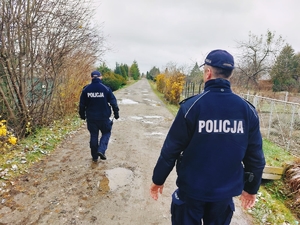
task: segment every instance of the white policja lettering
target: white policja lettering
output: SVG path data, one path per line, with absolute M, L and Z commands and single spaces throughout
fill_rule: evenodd
M 242 120 L 199 120 L 199 133 L 244 133 L 244 125 Z
M 99 98 L 104 97 L 104 93 L 102 92 L 94 92 L 90 93 L 87 93 L 87 97 L 90 98 Z

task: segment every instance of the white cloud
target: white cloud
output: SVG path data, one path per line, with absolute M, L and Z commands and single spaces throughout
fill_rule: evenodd
M 131 65 L 134 59 L 137 62 L 142 73 L 148 71 L 154 66 L 161 67 L 165 66 L 168 62 L 172 62 L 182 65 L 193 64 L 197 61 L 200 64 L 209 51 L 218 48 L 222 48 L 229 51 L 234 55 L 238 53 L 237 45 L 236 41 L 247 41 L 249 32 L 257 35 L 266 34 L 267 30 L 276 32 L 276 37 L 280 35 L 293 47 L 296 52 L 300 52 L 300 45 L 298 42 L 300 34 L 297 30 L 297 23 L 300 18 L 298 11 L 299 5 L 298 0 L 245 0 L 241 1 L 231 0 L 217 0 L 213 1 L 195 0 L 130 0 L 126 1 L 112 0 L 102 0 L 100 5 L 96 10 L 96 14 L 95 18 L 98 23 L 104 23 L 103 28 L 104 35 L 109 35 L 107 39 L 113 50 L 106 53 L 104 59 L 109 67 L 113 69 L 116 62 Z

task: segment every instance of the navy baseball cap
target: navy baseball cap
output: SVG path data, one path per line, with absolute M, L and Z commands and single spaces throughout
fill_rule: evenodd
M 226 51 L 224 50 L 217 49 L 210 52 L 207 56 L 203 65 L 200 66 L 206 65 L 213 66 L 211 67 L 216 67 L 229 70 L 233 70 L 234 68 L 234 59 L 232 55 Z
M 100 72 L 98 71 L 94 71 L 91 73 L 91 77 L 98 77 L 102 76 Z

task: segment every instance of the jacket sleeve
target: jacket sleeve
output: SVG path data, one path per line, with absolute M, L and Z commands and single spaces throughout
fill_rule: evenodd
M 157 185 L 162 185 L 165 181 L 175 165 L 176 161 L 179 157 L 181 152 L 183 152 L 187 145 L 190 139 L 187 125 L 184 116 L 183 110 L 180 108 L 177 114 L 169 131 L 162 147 L 160 155 L 154 168 L 152 179 L 153 183 Z
M 117 102 L 117 101 L 114 94 L 113 94 L 111 90 L 110 89 L 108 97 L 108 101 L 112 108 L 115 116 L 119 116 L 119 108 Z
M 248 141 L 248 146 L 243 161 L 245 173 L 252 173 L 253 175 L 253 179 L 251 182 L 246 180 L 245 183 L 244 187 L 244 191 L 248 192 L 250 194 L 255 194 L 258 192 L 261 182 L 263 170 L 265 166 L 265 159 L 262 147 L 262 137 L 260 131 L 259 120 L 256 116 L 255 121 L 251 122 L 252 126 L 252 128 L 250 129 Z
M 81 119 L 85 120 L 86 118 L 85 112 L 86 110 L 86 103 L 85 94 L 83 90 L 80 97 L 79 108 L 79 115 Z

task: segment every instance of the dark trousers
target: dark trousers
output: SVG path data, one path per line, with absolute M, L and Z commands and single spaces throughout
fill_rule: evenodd
M 100 152 L 104 154 L 107 149 L 109 141 L 111 135 L 112 125 L 112 121 L 108 119 L 106 120 L 87 120 L 87 127 L 90 133 L 90 142 L 91 154 L 93 159 L 98 159 L 98 154 L 96 153 Z M 99 141 L 99 134 L 101 131 L 101 136 Z
M 185 196 L 177 190 L 172 194 L 171 213 L 172 225 L 203 225 L 201 224 L 208 225 L 229 225 L 231 221 L 233 215 L 234 207 L 233 199 L 231 198 L 225 199 L 221 201 L 215 202 L 205 202 L 189 198 Z

